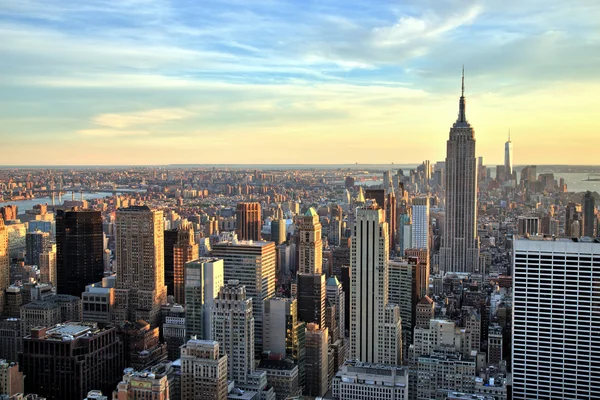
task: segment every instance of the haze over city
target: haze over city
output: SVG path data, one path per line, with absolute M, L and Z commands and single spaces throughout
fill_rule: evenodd
M 466 70 L 467 116 L 476 129 L 477 153 L 490 164 L 502 164 L 502 146 L 511 129 L 515 164 L 596 164 L 598 152 L 581 150 L 597 139 L 600 124 L 598 90 L 600 4 L 596 2 L 530 1 L 368 1 L 177 1 L 141 0 L 72 2 L 27 0 L 0 4 L 1 65 L 0 102 L 0 139 L 18 151 L 3 153 L 1 165 L 49 165 L 209 163 L 316 163 L 419 163 L 422 159 L 443 160 L 450 121 L 455 120 L 462 64 Z

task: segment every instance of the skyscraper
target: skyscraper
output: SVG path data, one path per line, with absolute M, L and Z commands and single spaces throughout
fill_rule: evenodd
M 389 257 L 388 246 L 388 227 L 383 215 L 383 211 L 375 206 L 357 207 L 356 214 L 356 221 L 352 238 L 351 277 L 351 291 L 350 358 L 371 363 L 397 364 L 401 356 L 401 351 L 396 351 L 398 342 L 391 348 L 386 341 L 392 340 L 400 341 L 401 324 L 398 306 L 388 308 L 388 261 Z M 388 327 L 392 323 L 395 333 L 389 334 Z
M 510 131 L 509 129 L 508 139 L 506 143 L 505 144 L 505 151 L 504 164 L 506 177 L 507 181 L 512 179 L 513 171 L 513 146 L 510 137 Z
M 186 336 L 189 338 L 195 336 L 199 339 L 212 339 L 212 333 L 211 312 L 215 299 L 224 283 L 224 265 L 223 260 L 214 258 L 199 258 L 199 259 L 185 263 L 185 293 L 186 315 L 185 321 L 186 327 Z
M 0 313 L 4 312 L 5 302 L 5 292 L 9 285 L 10 263 L 8 247 L 8 231 L 6 227 L 2 218 L 0 218 Z
M 242 202 L 237 204 L 236 213 L 236 233 L 239 240 L 252 240 L 256 241 L 261 240 L 262 221 L 261 216 L 261 208 L 260 203 L 254 202 Z
M 163 211 L 153 210 L 146 206 L 133 206 L 131 207 L 118 209 L 116 213 L 116 249 L 117 271 L 115 295 L 115 317 L 117 321 L 136 321 L 141 319 L 155 326 L 160 322 L 161 305 L 166 302 L 166 287 L 164 283 L 164 232 Z
M 173 295 L 176 303 L 184 304 L 185 300 L 184 283 L 184 265 L 189 261 L 196 259 L 198 256 L 198 244 L 195 242 L 193 229 L 190 223 L 180 225 L 175 229 L 165 231 L 164 242 L 164 266 L 165 284 L 167 287 L 167 295 Z
M 40 265 L 40 255 L 49 247 L 50 241 L 50 233 L 46 232 L 36 231 L 34 232 L 30 232 L 26 234 L 26 263 L 29 265 Z
M 479 242 L 477 236 L 477 166 L 475 154 L 476 143 L 473 129 L 466 119 L 466 103 L 464 93 L 464 70 L 463 68 L 462 87 L 462 94 L 460 98 L 458 118 L 450 130 L 450 136 L 447 142 L 446 173 L 445 227 L 440 250 L 440 269 L 444 271 L 452 271 L 473 272 L 478 270 L 479 254 Z
M 326 282 L 325 275 L 321 274 L 307 274 L 298 273 L 297 278 L 298 319 L 307 323 L 315 323 L 322 327 L 325 327 L 325 310 L 326 288 Z
M 590 191 L 586 191 L 583 198 L 583 236 L 592 237 L 597 234 L 595 228 L 596 223 L 597 219 L 595 213 L 595 199 L 593 195 Z
M 227 387 L 227 355 L 220 356 L 219 351 L 219 343 L 215 341 L 191 339 L 181 349 L 181 400 L 226 400 L 228 392 Z
M 598 284 L 600 277 L 600 242 L 575 242 L 571 239 L 559 239 L 553 240 L 532 236 L 528 239 L 522 238 L 514 240 L 513 277 L 514 286 L 513 301 L 512 352 L 513 374 L 513 400 L 543 399 L 584 399 L 595 398 L 600 391 L 600 381 L 596 378 L 600 372 L 600 351 L 598 347 L 600 317 L 597 312 L 600 295 Z
M 309 396 L 313 396 L 317 397 L 325 395 L 328 389 L 328 332 L 327 328 L 321 329 L 317 324 L 311 323 L 306 326 L 306 388 L 305 393 Z
M 61 294 L 67 294 L 79 297 L 85 290 L 85 286 L 102 280 L 104 271 L 103 254 L 102 218 L 100 211 L 81 210 L 73 209 L 69 211 L 57 210 L 56 217 L 56 236 L 57 252 L 56 256 L 57 292 Z
M 238 384 L 248 384 L 248 375 L 254 372 L 254 322 L 252 304 L 252 299 L 247 297 L 245 287 L 236 280 L 231 280 L 221 288 L 211 310 L 212 318 L 212 338 L 220 343 L 220 355 L 227 355 L 228 379 L 233 380 Z
M 271 221 L 271 241 L 275 242 L 276 245 L 283 244 L 286 240 L 286 223 L 285 219 L 275 219 Z
M 322 272 L 322 229 L 317 212 L 311 207 L 303 216 L 298 228 L 299 232 L 299 265 L 298 272 L 308 274 L 321 274 Z
M 412 199 L 412 248 L 429 249 L 430 227 L 429 219 L 430 217 L 430 208 L 429 197 L 421 197 Z
M 275 295 L 275 246 L 274 242 L 258 241 L 254 242 L 246 241 L 235 241 L 231 242 L 221 242 L 213 246 L 213 256 L 224 260 L 224 281 L 235 279 L 245 286 L 247 295 L 253 299 L 253 314 L 255 321 L 255 350 L 257 355 L 261 355 L 263 340 L 263 323 L 264 301 Z

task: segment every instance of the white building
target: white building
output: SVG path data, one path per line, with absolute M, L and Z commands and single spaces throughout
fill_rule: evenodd
M 425 249 L 429 249 L 430 225 L 429 221 L 430 219 L 430 206 L 429 197 L 421 197 L 412 199 L 412 245 L 414 248 Z
M 355 400 L 359 399 L 380 400 L 408 400 L 408 371 L 405 367 L 377 364 L 372 364 L 348 361 L 342 367 L 332 380 L 332 398 L 338 400 Z
M 513 400 L 550 398 L 554 400 L 594 398 L 600 393 L 600 348 L 598 344 L 598 329 L 600 322 L 598 311 L 600 296 L 598 285 L 600 278 L 600 245 L 599 241 L 575 242 L 571 239 L 553 240 L 533 236 L 528 239 L 516 238 L 514 242 L 513 280 L 514 284 L 513 305 L 512 361 L 513 365 Z
M 185 273 L 186 333 L 188 338 L 195 337 L 208 339 L 212 337 L 211 314 L 211 310 L 214 305 L 214 300 L 217 296 L 220 289 L 223 285 L 224 281 L 224 265 L 223 260 L 214 258 L 199 258 L 199 259 L 187 262 L 185 265 Z

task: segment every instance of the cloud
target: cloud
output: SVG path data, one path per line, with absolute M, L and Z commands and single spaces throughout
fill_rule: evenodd
M 150 132 L 141 130 L 138 131 L 126 130 L 100 129 L 86 129 L 78 131 L 79 135 L 90 137 L 108 138 L 119 137 L 138 136 L 142 136 L 149 135 Z
M 119 114 L 115 113 L 111 114 L 102 114 L 93 118 L 93 123 L 102 126 L 112 128 L 128 128 L 132 126 L 143 126 L 160 124 L 169 121 L 178 120 L 192 116 L 194 113 L 190 111 L 182 109 L 154 109 L 145 111 Z

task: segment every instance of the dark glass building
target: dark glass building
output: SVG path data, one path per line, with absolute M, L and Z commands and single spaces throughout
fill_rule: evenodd
M 100 211 L 81 210 L 73 209 L 68 211 L 58 210 L 56 214 L 57 274 L 57 293 L 68 294 L 79 297 L 85 290 L 85 286 L 102 280 L 104 271 L 103 260 L 103 250 L 102 219 Z

